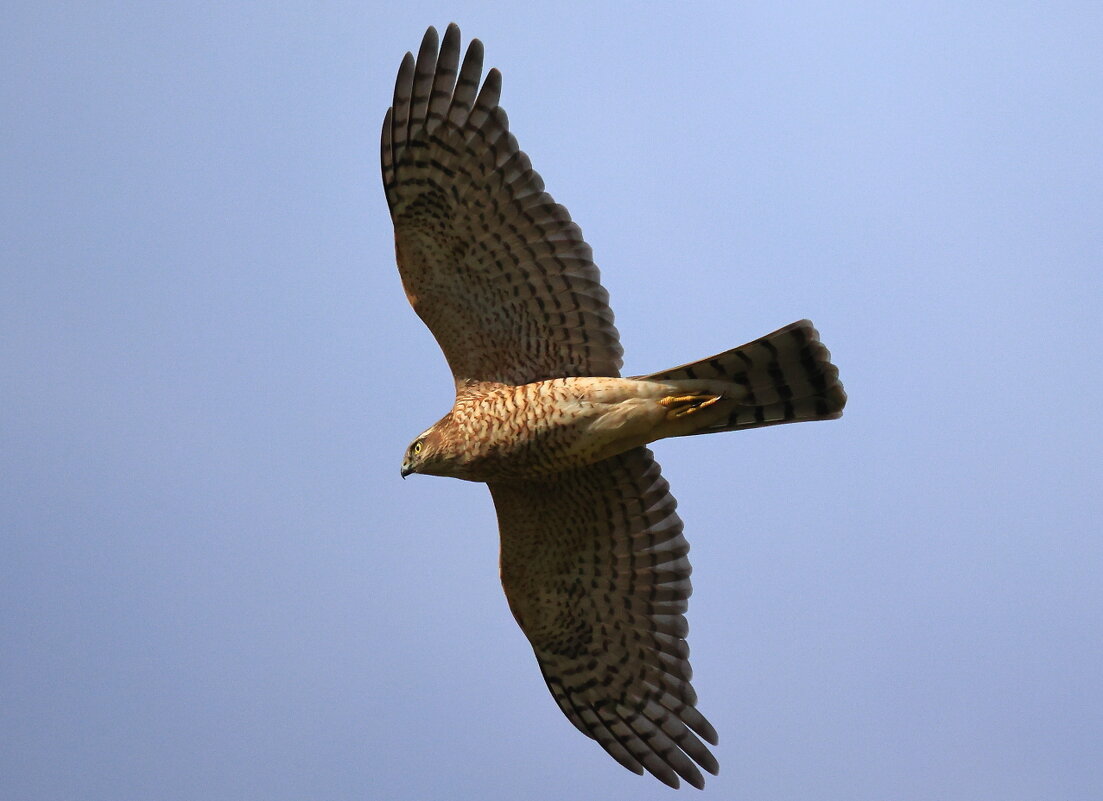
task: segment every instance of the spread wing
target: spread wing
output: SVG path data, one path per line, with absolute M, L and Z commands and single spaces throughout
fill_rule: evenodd
M 470 381 L 492 381 L 517 385 L 559 376 L 618 376 L 622 354 L 608 301 L 588 246 L 566 210 L 543 191 L 543 182 L 508 130 L 507 114 L 498 106 L 501 73 L 491 69 L 480 89 L 483 50 L 480 41 L 473 39 L 459 67 L 459 28 L 449 24 L 440 50 L 435 28 L 428 28 L 416 60 L 408 52 L 397 76 L 393 104 L 384 119 L 381 150 L 383 181 L 395 229 L 396 254 L 404 288 L 413 308 L 434 334 L 447 359 L 458 386 Z
M 704 786 L 698 765 L 715 775 L 719 765 L 700 738 L 716 744 L 716 731 L 695 708 L 696 696 L 690 682 L 685 612 L 691 588 L 687 545 L 668 485 L 648 448 L 639 448 L 601 462 L 540 480 L 490 483 L 501 534 L 501 577 L 512 612 L 531 643 L 548 686 L 567 718 L 625 767 L 641 775 L 645 769 L 670 786 L 678 787 L 678 775 L 696 787 Z

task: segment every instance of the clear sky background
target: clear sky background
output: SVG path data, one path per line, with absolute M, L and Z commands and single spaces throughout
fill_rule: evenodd
M 610 292 L 630 374 L 657 370 L 726 349 L 807 315 L 832 351 L 851 399 L 843 420 L 660 443 L 655 450 L 680 504 L 695 564 L 690 640 L 701 709 L 719 729 L 721 773 L 705 789 L 713 798 L 873 801 L 1096 801 L 1103 796 L 1103 494 L 1099 312 L 1103 289 L 1103 5 L 1087 2 L 548 4 L 372 3 L 8 3 L 0 29 L 0 795 L 15 800 L 660 799 L 673 791 L 623 770 L 560 715 L 497 585 L 497 523 L 485 488 L 459 481 L 398 475 L 403 448 L 451 404 L 450 376 L 435 343 L 402 298 L 378 167 L 378 132 L 400 60 L 429 26 L 456 21 L 505 75 L 503 102 L 523 150 L 583 228 Z

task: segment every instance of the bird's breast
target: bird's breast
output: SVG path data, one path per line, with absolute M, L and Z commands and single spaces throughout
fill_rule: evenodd
M 663 412 L 643 382 L 628 379 L 578 377 L 554 379 L 518 386 L 482 386 L 459 397 L 451 415 L 457 477 L 480 481 L 535 478 L 587 465 L 649 441 L 648 435 Z

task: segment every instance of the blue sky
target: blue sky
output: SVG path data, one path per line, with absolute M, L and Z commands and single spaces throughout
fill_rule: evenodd
M 16 3 L 0 29 L 0 477 L 0 772 L 9 797 L 23 799 L 655 799 L 673 791 L 621 769 L 559 714 L 497 586 L 497 530 L 488 492 L 465 482 L 397 475 L 404 446 L 449 407 L 452 385 L 443 357 L 402 296 L 378 168 L 378 132 L 399 62 L 428 26 L 456 21 L 504 74 L 503 105 L 524 151 L 584 230 L 609 289 L 631 374 L 653 371 L 726 349 L 805 316 L 815 321 L 851 396 L 843 420 L 660 443 L 655 450 L 680 505 L 695 564 L 690 641 L 701 708 L 720 732 L 721 773 L 705 790 L 718 799 L 1090 799 L 1103 796 L 1103 565 L 1099 337 L 1103 240 L 1103 7 L 1094 3 L 689 3 L 673 5 L 408 3 L 136 4 Z

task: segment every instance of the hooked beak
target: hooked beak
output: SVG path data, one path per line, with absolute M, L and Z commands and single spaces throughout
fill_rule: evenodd
M 415 471 L 410 467 L 403 465 L 400 472 L 401 477 L 404 479 Z

